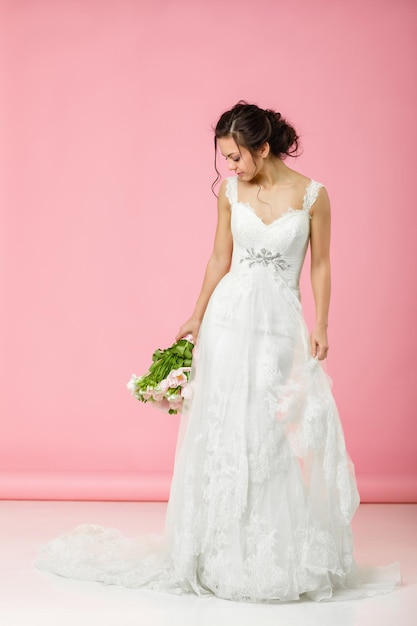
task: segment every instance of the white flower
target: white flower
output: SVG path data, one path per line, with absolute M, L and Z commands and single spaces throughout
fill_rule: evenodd
M 133 396 L 134 395 L 136 394 L 136 383 L 138 379 L 138 377 L 134 374 L 132 374 L 131 378 L 127 384 L 127 387 Z
M 160 385 L 157 385 L 152 391 L 152 395 L 153 399 L 155 402 L 159 402 L 163 399 L 164 395 L 164 391 L 161 389 Z

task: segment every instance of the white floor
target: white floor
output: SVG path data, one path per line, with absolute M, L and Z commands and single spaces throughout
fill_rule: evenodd
M 417 624 L 417 505 L 361 505 L 353 523 L 357 561 L 361 564 L 386 564 L 397 560 L 401 563 L 403 586 L 388 595 L 353 602 L 323 603 L 304 602 L 283 604 L 243 604 L 210 597 L 199 598 L 191 595 L 177 596 L 150 591 L 134 590 L 60 578 L 34 569 L 33 562 L 37 545 L 82 523 L 89 522 L 117 528 L 129 535 L 137 535 L 143 532 L 158 532 L 163 530 L 166 503 L 72 502 L 4 501 L 0 504 L 0 626 L 7 626 L 226 626 L 272 626 L 411 626 Z

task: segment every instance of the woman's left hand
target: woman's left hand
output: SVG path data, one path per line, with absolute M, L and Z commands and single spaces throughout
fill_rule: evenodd
M 318 358 L 318 360 L 322 360 L 326 358 L 329 348 L 326 328 L 315 328 L 311 334 L 310 339 L 311 348 L 312 356 Z

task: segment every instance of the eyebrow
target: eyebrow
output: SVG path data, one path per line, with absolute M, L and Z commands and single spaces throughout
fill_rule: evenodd
M 222 153 L 222 156 L 226 156 L 224 157 L 228 158 L 235 154 L 236 155 L 240 153 L 238 152 L 232 152 L 227 155 L 227 156 Z

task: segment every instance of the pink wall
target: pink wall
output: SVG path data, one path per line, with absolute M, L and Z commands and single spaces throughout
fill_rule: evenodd
M 417 223 L 415 202 L 416 90 L 415 76 L 417 4 L 406 0 L 296 1 L 152 0 L 17 1 L 1 2 L 0 33 L 6 66 L 0 99 L 3 186 L 1 216 L 1 376 L 0 496 L 10 498 L 166 498 L 173 464 L 178 418 L 164 415 L 130 398 L 125 386 L 132 372 L 143 373 L 154 348 L 169 345 L 193 307 L 212 242 L 217 206 L 209 188 L 214 176 L 211 127 L 220 113 L 241 98 L 278 109 L 293 121 L 302 135 L 304 154 L 290 165 L 327 185 L 333 204 L 333 290 L 328 367 L 364 500 L 413 500 L 416 496 L 416 349 L 415 244 Z M 307 271 L 302 282 L 307 320 L 313 318 Z

